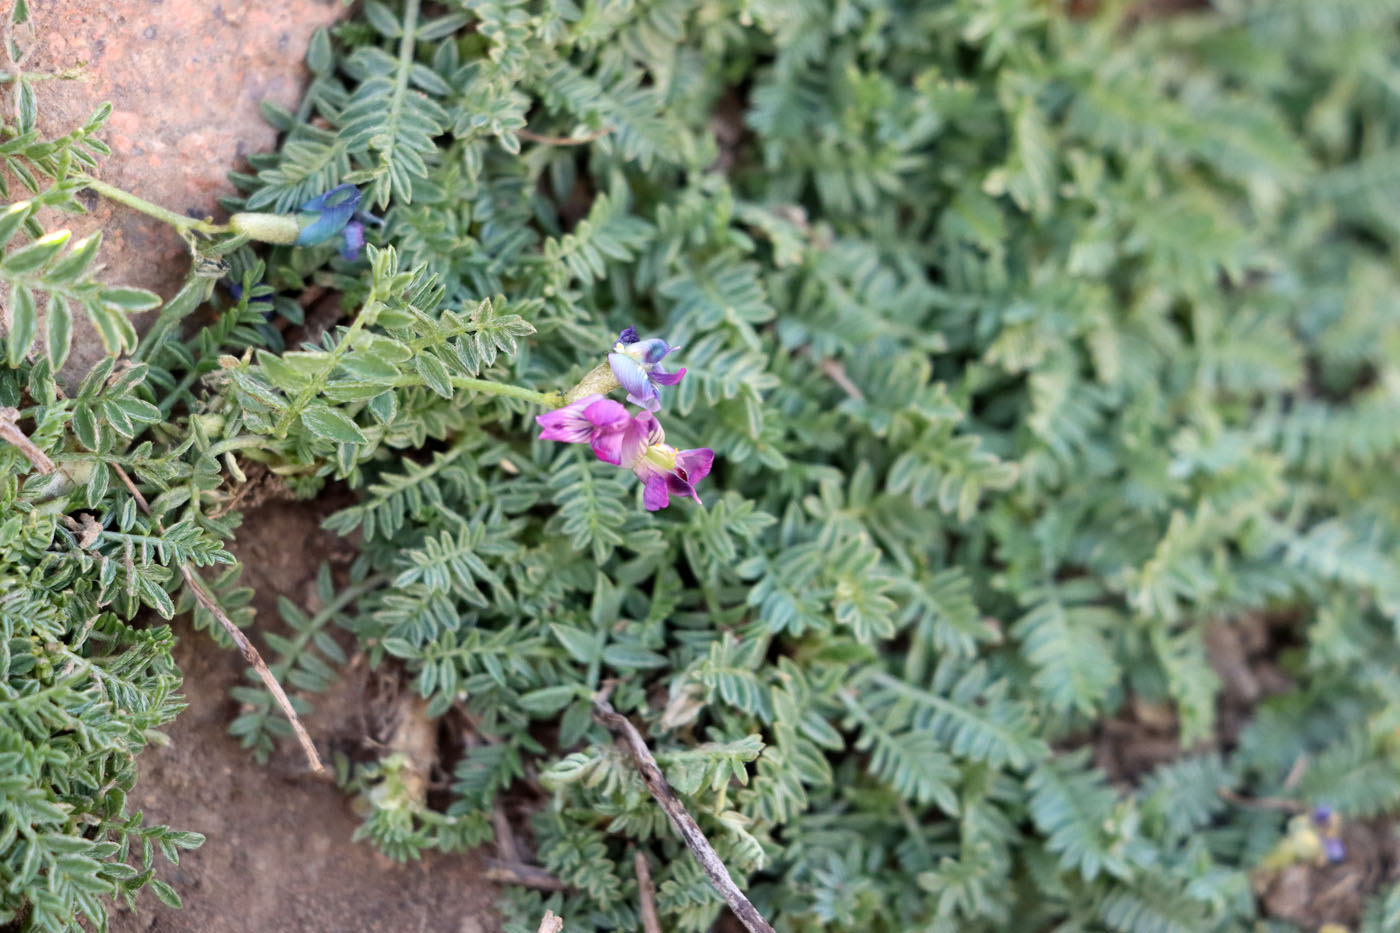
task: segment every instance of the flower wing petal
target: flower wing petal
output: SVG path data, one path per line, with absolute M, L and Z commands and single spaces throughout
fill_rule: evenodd
M 625 430 L 631 419 L 624 405 L 596 394 L 579 401 L 584 405 L 582 413 L 592 425 L 598 429 L 615 430 Z
M 631 420 L 624 406 L 617 402 L 592 395 L 595 400 L 582 411 L 584 416 L 592 426 L 591 439 L 592 449 L 597 459 L 620 466 L 624 436 Z
M 686 373 L 685 367 L 674 373 L 669 373 L 658 367 L 650 372 L 650 379 L 655 385 L 664 386 L 672 386 L 678 384 Z
M 600 460 L 615 465 L 621 465 L 625 430 L 594 431 L 591 440 L 591 447 L 595 455 Z
M 635 470 L 640 478 L 646 479 L 644 472 L 647 468 L 643 458 L 649 446 L 648 438 L 650 426 L 645 419 L 649 418 L 654 422 L 649 413 L 644 412 L 631 419 L 622 433 L 617 464 Z
M 357 260 L 365 242 L 365 228 L 361 222 L 352 220 L 345 225 L 344 232 L 344 242 L 340 251 L 343 258 L 352 261 Z
M 602 399 L 602 395 L 593 395 L 575 402 L 567 406 L 549 411 L 536 416 L 537 423 L 544 429 L 538 437 L 542 440 L 553 440 L 568 443 L 583 443 L 589 441 L 595 427 L 585 415 L 585 408 Z
M 678 452 L 676 460 L 678 472 L 685 477 L 688 482 L 693 485 L 699 482 L 709 474 L 712 468 L 714 457 L 713 450 L 708 448 L 682 450 Z
M 628 355 L 648 366 L 659 363 L 664 357 L 678 348 L 670 346 L 663 338 L 651 338 L 634 343 L 628 347 Z
M 618 353 L 609 353 L 608 358 L 611 370 L 628 394 L 628 400 L 652 412 L 660 408 L 660 400 L 655 388 L 648 379 L 648 374 L 640 363 L 626 355 Z
M 665 482 L 669 493 L 683 497 L 693 498 L 699 505 L 703 503 L 693 485 L 680 475 L 672 474 L 665 477 Z

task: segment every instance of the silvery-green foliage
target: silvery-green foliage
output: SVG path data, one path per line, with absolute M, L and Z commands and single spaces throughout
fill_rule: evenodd
M 582 930 L 638 927 L 634 849 L 650 854 L 665 929 L 708 930 L 721 906 L 606 731 L 590 718 L 590 696 L 609 683 L 739 882 L 780 930 L 1245 929 L 1257 919 L 1249 877 L 1284 830 L 1284 817 L 1229 805 L 1218 792 L 1326 803 L 1346 819 L 1390 813 L 1399 805 L 1395 451 L 1400 448 L 1393 217 L 1397 5 L 1374 1 L 1235 3 L 1155 21 L 1123 2 L 1066 7 L 1032 0 L 498 0 L 425 5 L 399 0 L 317 36 L 307 56 L 313 79 L 298 111 L 267 110 L 284 141 L 241 176 L 239 210 L 290 210 L 339 183 L 358 183 L 385 222 L 358 263 L 321 248 L 230 253 L 244 298 L 195 336 L 142 349 L 141 381 L 113 391 L 105 377 L 77 400 L 20 399 L 44 448 L 76 459 L 153 434 L 141 480 L 169 511 L 167 552 L 117 569 L 124 590 L 160 608 L 172 548 L 217 560 L 222 526 L 202 501 L 241 455 L 265 463 L 306 496 L 342 482 L 356 498 L 325 521 L 359 550 L 343 586 L 324 573 L 316 612 L 285 604 L 270 660 L 309 702 L 336 678 L 346 629 L 374 666 L 400 674 L 436 717 L 471 727 L 445 794 L 422 798 L 402 755 L 342 767 L 342 779 L 370 805 L 361 835 L 399 859 L 487 840 L 501 799 L 532 801 L 531 851 L 570 891 L 507 894 L 508 929 L 532 929 L 546 903 Z M 634 483 L 580 449 L 536 440 L 530 398 L 481 392 L 475 380 L 562 391 L 594 366 L 628 324 L 680 345 L 686 379 L 667 396 L 668 441 L 717 453 L 704 504 L 643 512 Z M 1209 666 L 1204 630 L 1249 615 L 1265 615 L 1292 647 L 1280 658 L 1293 687 L 1258 702 L 1236 739 L 1214 743 L 1221 679 Z M 1132 700 L 1175 710 L 1183 746 L 1212 743 L 1146 775 L 1110 774 L 1092 764 L 1084 739 Z M 290 350 L 248 301 L 313 284 L 341 294 L 339 323 Z M 82 506 L 112 517 L 99 551 L 152 536 L 105 479 Z M 234 732 L 263 754 L 285 726 L 251 688 Z M 108 433 L 64 420 L 69 406 L 122 409 L 132 431 Z M 1366 919 L 1379 930 L 1397 914 L 1394 894 L 1381 892 Z M 43 386 L 43 361 L 11 379 Z M 245 598 L 230 575 L 220 589 L 232 606 Z

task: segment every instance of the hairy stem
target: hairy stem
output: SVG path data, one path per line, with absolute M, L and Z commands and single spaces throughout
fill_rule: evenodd
M 173 226 L 183 234 L 193 231 L 210 235 L 229 232 L 227 226 L 214 224 L 182 215 L 97 179 L 85 173 L 78 173 L 75 177 L 84 185 L 92 189 L 105 197 Z
M 565 403 L 563 394 L 556 392 L 541 392 L 514 385 L 467 377 L 452 377 L 451 382 L 454 387 L 528 401 L 550 408 L 562 407 Z

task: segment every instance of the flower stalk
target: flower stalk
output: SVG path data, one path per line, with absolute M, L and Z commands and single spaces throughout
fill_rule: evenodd
M 84 173 L 79 173 L 74 176 L 86 187 L 109 199 L 175 227 L 181 234 L 188 235 L 193 232 L 211 235 L 231 232 L 229 227 L 185 216 L 153 203 Z

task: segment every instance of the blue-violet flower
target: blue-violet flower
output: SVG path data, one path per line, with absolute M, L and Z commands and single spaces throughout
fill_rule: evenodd
M 1346 848 L 1344 843 L 1341 839 L 1333 837 L 1329 837 L 1323 840 L 1323 852 L 1327 860 L 1332 863 L 1340 862 L 1346 860 Z
M 353 184 L 343 184 L 307 202 L 300 207 L 303 226 L 295 241 L 295 245 L 302 246 L 316 245 L 327 242 L 337 235 L 344 235 L 340 253 L 347 259 L 353 260 L 357 258 L 364 243 L 364 224 L 355 218 L 361 198 L 361 191 Z
M 630 326 L 619 334 L 619 339 L 608 356 L 608 362 L 615 377 L 628 394 L 628 401 L 653 412 L 659 409 L 660 401 L 656 386 L 671 386 L 677 384 L 685 374 L 684 368 L 670 374 L 660 366 L 663 358 L 680 347 L 669 346 L 662 338 L 640 339 L 635 328 Z

